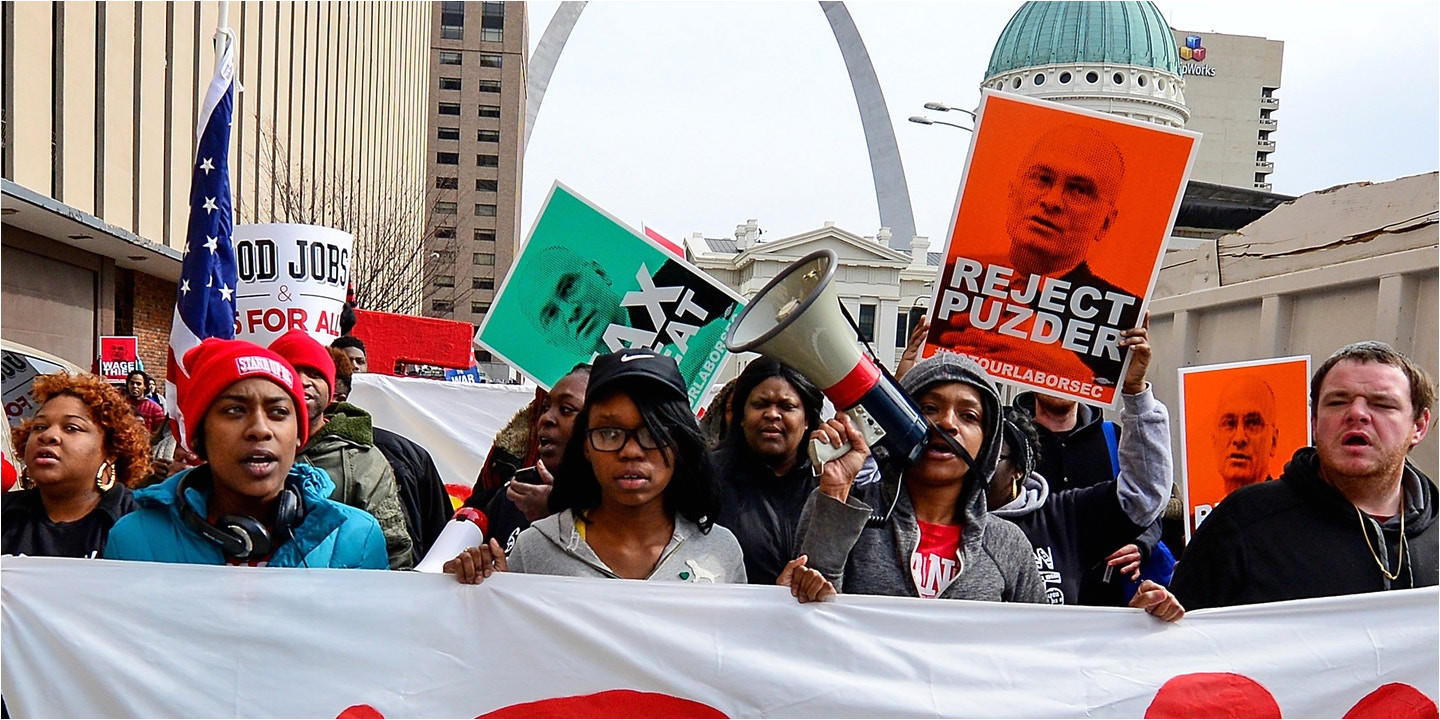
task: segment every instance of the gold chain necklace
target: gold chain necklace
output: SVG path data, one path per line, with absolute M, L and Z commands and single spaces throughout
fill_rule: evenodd
M 1374 547 L 1369 536 L 1368 529 L 1364 521 L 1364 516 L 1358 506 L 1356 508 L 1357 514 L 1369 551 L 1383 575 L 1391 582 L 1395 581 L 1399 576 L 1405 560 L 1407 546 L 1405 531 L 1405 504 L 1402 497 L 1400 508 L 1400 531 L 1399 552 L 1396 569 L 1393 574 L 1387 571 L 1384 563 Z M 1383 550 L 1383 528 L 1381 528 L 1382 548 Z

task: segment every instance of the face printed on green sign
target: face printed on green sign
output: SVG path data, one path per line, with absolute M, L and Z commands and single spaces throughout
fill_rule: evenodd
M 699 269 L 667 252 L 557 183 L 476 338 L 483 345 L 547 389 L 577 363 L 592 361 L 595 356 L 629 347 L 648 348 L 675 358 L 687 383 L 692 406 L 700 402 L 727 354 L 723 340 L 731 318 L 742 304 L 738 296 Z

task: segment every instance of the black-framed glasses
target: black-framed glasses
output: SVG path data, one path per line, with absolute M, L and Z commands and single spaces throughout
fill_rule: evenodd
M 587 436 L 593 449 L 603 452 L 619 452 L 629 441 L 633 437 L 641 449 L 654 450 L 660 448 L 660 443 L 651 433 L 648 428 L 643 426 L 635 429 L 629 429 L 614 427 L 606 427 L 594 428 L 587 430 Z

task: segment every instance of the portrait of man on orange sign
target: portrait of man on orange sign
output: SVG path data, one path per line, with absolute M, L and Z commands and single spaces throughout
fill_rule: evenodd
M 1120 333 L 1140 325 L 1142 306 L 1194 146 L 1194 136 L 1169 129 L 1135 127 L 1132 122 L 993 93 L 982 102 L 982 117 L 934 305 L 927 354 L 939 346 L 974 356 L 997 378 L 1093 403 L 1111 404 L 1125 364 Z M 1096 263 L 1096 256 L 1108 250 L 1107 270 Z
M 1277 478 L 1296 449 L 1309 445 L 1309 357 L 1293 357 L 1183 368 L 1179 372 L 1184 491 L 1189 518 L 1186 532 L 1193 532 L 1223 499 L 1239 488 Z
M 1253 375 L 1238 377 L 1222 389 L 1218 397 L 1212 422 L 1212 440 L 1216 467 L 1227 495 L 1244 486 L 1272 479 L 1270 468 L 1278 446 L 1279 432 L 1274 391 L 1266 381 Z

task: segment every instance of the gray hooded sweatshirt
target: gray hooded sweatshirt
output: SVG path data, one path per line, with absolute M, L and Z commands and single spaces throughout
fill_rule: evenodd
M 853 487 L 845 504 L 817 490 L 812 493 L 801 515 L 798 553 L 808 555 L 808 566 L 822 573 L 842 593 L 921 597 L 910 561 L 920 543 L 920 531 L 903 477 L 904 465 L 894 463 L 882 468 L 883 482 Z M 938 592 L 940 598 L 1044 603 L 1044 586 L 1034 564 L 1032 546 L 1018 527 L 986 512 L 985 487 L 997 464 L 1000 445 L 1000 410 L 998 394 L 985 372 L 972 359 L 943 351 L 913 367 L 901 380 L 902 387 L 912 398 L 941 382 L 961 382 L 978 390 L 984 407 L 984 437 L 973 468 L 964 476 L 958 514 L 962 532 L 957 575 Z M 870 522 L 872 513 L 882 516 L 894 501 L 886 520 Z
M 724 527 L 713 525 L 708 533 L 702 533 L 697 524 L 677 514 L 673 533 L 656 566 L 645 580 L 723 583 L 746 583 L 746 577 L 741 548 L 732 533 Z M 576 532 L 574 514 L 568 509 L 538 521 L 520 534 L 508 558 L 509 571 L 563 576 L 619 578 L 596 554 L 592 547 Z

